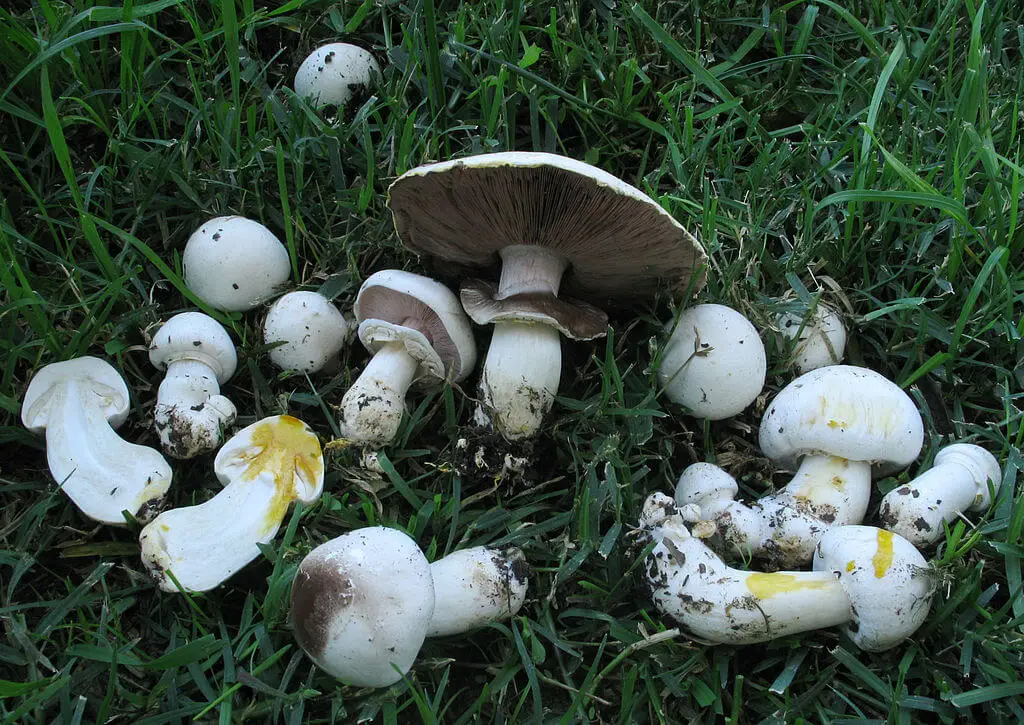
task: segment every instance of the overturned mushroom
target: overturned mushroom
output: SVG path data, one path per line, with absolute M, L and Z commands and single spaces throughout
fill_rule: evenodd
M 199 312 L 187 312 L 173 316 L 155 334 L 149 348 L 150 362 L 159 369 L 168 371 L 159 387 L 154 414 L 154 423 L 164 451 L 175 458 L 187 459 L 215 449 L 221 442 L 224 429 L 234 422 L 237 412 L 232 402 L 220 393 L 220 388 L 234 373 L 237 362 L 235 348 L 226 330 L 212 318 Z
M 165 511 L 141 531 L 140 539 L 143 561 L 162 590 L 206 591 L 217 586 L 260 555 L 259 545 L 268 543 L 274 538 L 292 501 L 312 503 L 322 492 L 324 471 L 321 448 L 316 435 L 305 423 L 291 416 L 281 415 L 263 419 L 245 428 L 226 442 L 215 458 L 214 470 L 225 489 L 203 504 Z

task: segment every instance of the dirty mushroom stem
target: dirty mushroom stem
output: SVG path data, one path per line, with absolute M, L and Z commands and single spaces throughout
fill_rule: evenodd
M 166 400 L 173 400 L 197 410 L 208 403 L 214 406 L 216 410 L 224 412 L 225 417 L 234 417 L 234 406 L 223 396 L 218 394 L 210 395 L 211 389 L 219 391 L 219 386 L 216 377 L 212 375 L 210 365 L 205 361 L 193 359 L 183 359 L 170 362 L 167 367 L 166 377 L 160 385 L 159 397 Z
M 406 396 L 421 364 L 408 351 L 403 341 L 392 341 L 383 344 L 371 359 L 359 377 L 343 397 L 340 405 L 343 435 L 361 440 L 392 440 L 397 433 L 404 412 Z

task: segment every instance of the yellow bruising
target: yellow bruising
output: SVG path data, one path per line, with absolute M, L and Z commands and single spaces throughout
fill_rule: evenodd
M 846 568 L 846 572 L 849 573 L 853 572 L 856 567 L 856 563 L 855 560 L 851 560 L 847 563 Z
M 824 395 L 819 395 L 819 410 L 809 411 L 802 416 L 805 423 L 809 425 L 816 423 L 820 416 L 829 428 L 847 430 L 859 426 L 865 426 L 869 434 L 874 433 L 888 436 L 896 433 L 900 412 L 897 407 L 884 405 L 866 407 L 862 401 L 850 401 L 840 396 L 830 398 Z
M 748 576 L 746 582 L 749 591 L 758 599 L 766 599 L 776 595 L 808 590 L 816 590 L 825 588 L 826 582 L 818 580 L 799 579 L 796 575 L 776 572 L 778 573 L 753 573 Z
M 264 519 L 263 534 L 281 524 L 289 505 L 299 496 L 296 487 L 296 477 L 313 485 L 323 478 L 323 461 L 320 443 L 316 435 L 300 420 L 291 416 L 283 415 L 266 419 L 256 424 L 251 435 L 252 447 L 256 452 L 247 458 L 248 465 L 240 478 L 244 481 L 253 480 L 262 474 L 269 473 L 273 478 L 275 490 Z
M 878 547 L 873 559 L 874 571 L 876 578 L 882 579 L 891 567 L 894 556 L 894 546 L 893 533 L 883 529 L 879 529 L 877 536 Z

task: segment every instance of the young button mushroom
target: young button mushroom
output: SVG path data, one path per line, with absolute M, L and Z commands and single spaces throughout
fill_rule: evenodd
M 411 667 L 428 631 L 435 605 L 435 590 L 430 565 L 415 542 L 403 532 L 383 527 L 369 527 L 347 533 L 317 547 L 301 561 L 292 586 L 291 604 L 296 640 L 316 665 L 331 675 L 351 685 L 366 687 L 386 687 L 400 680 Z
M 332 43 L 317 48 L 301 63 L 294 80 L 294 88 L 297 96 L 309 98 L 315 108 L 322 108 L 329 105 L 343 105 L 352 97 L 354 87 L 369 87 L 381 77 L 381 69 L 373 55 L 368 51 L 358 46 L 346 43 Z
M 931 573 L 922 555 L 908 541 L 890 532 L 866 526 L 845 526 L 832 529 L 820 540 L 814 556 L 814 570 L 764 573 L 733 569 L 688 531 L 671 497 L 655 493 L 645 501 L 640 528 L 656 544 L 645 561 L 646 577 L 655 605 L 705 643 L 742 645 L 757 643 L 800 632 L 840 625 L 859 648 L 874 652 L 892 648 L 913 634 L 928 615 L 933 588 Z
M 715 304 L 702 304 L 684 310 L 674 327 L 671 322 L 666 327 L 671 333 L 661 358 L 658 374 L 659 381 L 669 399 L 683 406 L 695 417 L 719 420 L 737 415 L 755 400 L 763 388 L 766 374 L 766 356 L 764 346 L 755 327 L 740 313 L 726 306 Z
M 480 546 L 454 552 L 431 564 L 430 568 L 434 583 L 435 603 L 433 615 L 427 633 L 428 637 L 444 636 L 462 633 L 498 620 L 511 618 L 518 612 L 525 600 L 529 567 L 522 552 L 516 548 L 500 551 Z
M 309 291 L 298 291 L 286 294 L 274 303 L 269 310 L 264 325 L 264 339 L 268 345 L 284 342 L 268 351 L 271 361 L 281 369 L 309 373 L 332 367 L 347 338 L 349 325 L 335 305 L 322 295 Z
M 809 316 L 789 312 L 779 316 L 778 325 L 784 338 L 788 340 L 796 339 L 793 350 L 794 365 L 801 374 L 818 368 L 840 363 L 844 356 L 847 334 L 842 319 L 836 310 L 820 301 Z
M 993 490 L 998 491 L 1002 478 L 998 461 L 987 450 L 972 444 L 952 444 L 941 449 L 936 456 L 933 467 L 908 483 L 893 490 L 883 498 L 880 509 L 880 519 L 884 527 L 899 534 L 918 546 L 932 545 L 943 537 L 944 525 L 953 521 L 965 511 L 983 512 L 991 503 L 990 484 Z
M 235 348 L 227 331 L 211 317 L 199 312 L 186 312 L 173 316 L 155 334 L 149 348 L 150 361 L 156 368 L 168 372 L 159 387 L 154 414 L 154 423 L 164 451 L 175 458 L 188 459 L 217 448 L 222 440 L 223 430 L 234 422 L 237 412 L 232 402 L 220 393 L 220 388 L 235 372 L 237 361 Z
M 274 538 L 292 501 L 311 503 L 319 497 L 323 486 L 324 468 L 321 448 L 316 434 L 302 421 L 285 414 L 262 419 L 245 428 L 226 442 L 215 458 L 214 470 L 225 489 L 200 505 L 174 509 L 164 512 L 142 530 L 140 537 L 142 560 L 162 590 L 172 592 L 180 587 L 187 591 L 206 591 L 219 585 L 259 555 L 259 544 L 266 544 Z
M 211 307 L 227 311 L 246 311 L 254 308 L 275 294 L 290 279 L 291 267 L 287 250 L 270 230 L 258 222 L 239 216 L 228 216 L 211 219 L 190 235 L 182 257 L 184 279 L 190 290 Z
M 405 409 L 406 394 L 412 385 L 424 387 L 436 386 L 445 380 L 459 381 L 466 377 L 475 365 L 476 351 L 470 324 L 453 293 L 444 285 L 423 276 L 398 270 L 385 270 L 374 274 L 365 281 L 358 294 L 355 304 L 359 340 L 374 356 L 340 403 L 340 426 L 343 437 L 365 444 L 384 444 L 394 440 Z
M 22 422 L 32 433 L 45 434 L 47 459 L 50 471 L 60 487 L 87 517 L 105 524 L 125 524 L 124 511 L 141 520 L 146 520 L 157 507 L 171 483 L 172 471 L 165 459 L 154 449 L 126 442 L 113 431 L 125 421 L 129 408 L 129 392 L 124 380 L 110 364 L 93 357 L 81 357 L 45 366 L 34 375 L 26 391 L 22 411 Z
M 593 166 L 553 154 L 512 152 L 476 156 L 418 167 L 395 180 L 388 193 L 398 235 L 409 249 L 455 263 L 481 267 L 502 263 L 498 285 L 476 280 L 462 284 L 462 304 L 477 324 L 494 324 L 494 332 L 480 382 L 484 405 L 497 430 L 509 441 L 534 436 L 552 405 L 561 373 L 561 334 L 572 339 L 592 339 L 606 334 L 607 318 L 596 306 L 558 296 L 563 286 L 572 293 L 597 301 L 626 300 L 650 295 L 666 281 L 679 290 L 697 291 L 703 284 L 705 255 L 698 242 L 657 203 L 639 190 Z
M 898 386 L 871 370 L 847 366 L 831 366 L 812 371 L 794 380 L 776 396 L 760 423 L 760 446 L 765 455 L 784 466 L 799 461 L 799 468 L 784 489 L 749 506 L 733 501 L 739 488 L 721 483 L 723 474 L 707 477 L 700 468 L 681 476 L 676 496 L 680 504 L 697 504 L 704 519 L 713 523 L 732 553 L 765 558 L 773 568 L 798 566 L 809 562 L 819 538 L 831 527 L 862 522 L 871 494 L 872 464 L 879 471 L 893 472 L 910 464 L 920 452 L 923 442 L 923 421 L 912 400 Z

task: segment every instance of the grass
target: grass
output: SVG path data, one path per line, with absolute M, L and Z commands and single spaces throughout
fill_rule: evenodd
M 528 722 L 1019 722 L 1024 719 L 1022 574 L 1024 503 L 1015 485 L 1022 462 L 1021 391 L 1024 387 L 1024 225 L 1021 220 L 1024 20 L 1014 2 L 955 0 L 759 3 L 737 2 L 408 2 L 130 2 L 118 7 L 84 1 L 16 1 L 0 11 L 0 479 L 0 716 L 3 722 Z M 923 468 L 945 442 L 970 439 L 994 452 L 1004 468 L 1004 489 L 977 528 L 957 523 L 934 556 L 941 583 L 929 620 L 906 645 L 876 656 L 860 652 L 833 630 L 743 648 L 701 646 L 675 631 L 645 598 L 630 533 L 646 493 L 671 490 L 682 467 L 698 459 L 723 462 L 755 496 L 785 482 L 758 454 L 755 437 L 763 400 L 735 420 L 705 426 L 659 396 L 654 369 L 661 323 L 676 309 L 668 296 L 610 312 L 613 332 L 603 341 L 566 345 L 562 389 L 523 482 L 502 487 L 460 458 L 454 443 L 469 423 L 473 385 L 416 398 L 397 442 L 385 451 L 382 477 L 361 470 L 354 449 L 331 449 L 322 501 L 293 513 L 262 558 L 213 593 L 188 597 L 155 592 L 138 559 L 137 529 L 92 527 L 57 490 L 47 471 L 41 441 L 19 425 L 20 398 L 32 373 L 46 363 L 86 353 L 107 358 L 127 377 L 135 407 L 121 435 L 152 446 L 151 410 L 160 376 L 146 360 L 147 331 L 172 314 L 198 305 L 181 280 L 181 251 L 190 232 L 211 215 L 236 212 L 261 220 L 289 243 L 298 286 L 322 291 L 347 310 L 362 278 L 393 265 L 457 281 L 446 268 L 402 251 L 391 228 L 385 192 L 390 179 L 421 162 L 503 149 L 554 151 L 595 163 L 648 192 L 701 238 L 710 256 L 709 283 L 698 299 L 734 305 L 758 324 L 769 347 L 768 399 L 793 376 L 770 328 L 776 311 L 821 297 L 849 311 L 849 358 L 903 384 L 923 411 L 927 432 L 923 457 L 899 482 Z M 303 554 L 327 538 L 376 522 L 407 530 L 433 558 L 476 543 L 520 545 L 536 569 L 527 604 L 517 618 L 469 636 L 428 642 L 408 679 L 387 690 L 355 690 L 317 672 L 294 643 L 287 618 L 290 581 Z M 366 360 L 363 350 L 348 348 L 335 376 L 285 377 L 269 366 L 257 314 L 217 314 L 239 342 L 240 369 L 226 389 L 246 422 L 287 411 L 309 422 L 326 442 L 338 434 L 330 411 Z M 316 113 L 289 90 L 295 67 L 316 44 L 350 34 L 372 45 L 387 62 L 384 83 L 336 115 Z M 204 500 L 217 489 L 209 459 L 175 465 L 174 505 Z M 873 503 L 898 481 L 880 480 Z

